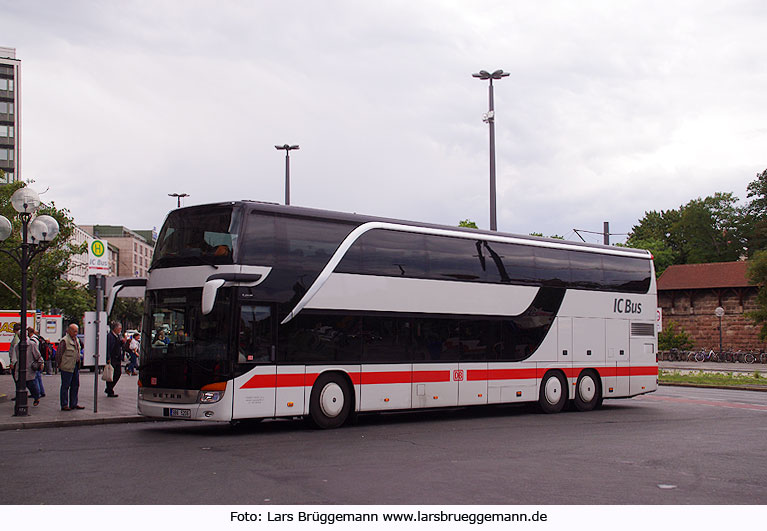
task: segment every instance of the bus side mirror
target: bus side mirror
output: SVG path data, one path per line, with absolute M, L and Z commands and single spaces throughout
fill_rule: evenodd
M 212 279 L 205 282 L 202 293 L 202 302 L 201 306 L 203 315 L 209 314 L 213 309 L 215 302 L 218 289 L 225 283 L 225 279 Z

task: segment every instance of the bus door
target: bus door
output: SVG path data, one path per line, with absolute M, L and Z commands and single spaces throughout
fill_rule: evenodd
M 443 321 L 436 319 L 414 320 L 416 341 L 418 346 L 415 350 L 415 356 L 412 367 L 412 408 L 454 406 L 458 405 L 458 388 L 461 375 L 458 362 L 460 349 L 460 334 L 457 322 Z
M 607 352 L 606 369 L 603 375 L 603 397 L 608 398 L 615 396 L 624 396 L 628 394 L 629 388 L 628 376 L 629 358 L 629 322 L 622 319 L 607 319 L 606 324 L 606 332 Z
M 274 342 L 276 322 L 273 305 L 247 302 L 241 304 L 236 332 L 237 336 L 235 367 L 239 376 L 234 379 L 233 419 L 265 417 L 275 416 L 275 408 L 277 377 L 275 360 L 276 350 Z M 303 376 L 301 382 L 301 392 L 303 389 Z

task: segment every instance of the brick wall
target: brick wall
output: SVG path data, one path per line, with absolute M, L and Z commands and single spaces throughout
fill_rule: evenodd
M 719 320 L 714 313 L 720 299 L 725 312 L 722 322 L 722 346 L 724 350 L 762 350 L 767 348 L 765 342 L 759 340 L 759 327 L 743 314 L 756 309 L 756 288 L 744 288 L 721 290 L 721 294 L 714 290 L 688 290 L 658 291 L 658 306 L 662 308 L 664 329 L 673 320 L 692 337 L 696 348 L 702 348 L 718 350 L 719 344 Z

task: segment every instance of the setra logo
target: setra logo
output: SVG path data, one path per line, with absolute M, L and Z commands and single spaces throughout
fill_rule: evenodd
M 453 373 L 453 380 L 457 382 L 463 381 L 464 379 L 464 371 L 462 370 L 454 370 Z

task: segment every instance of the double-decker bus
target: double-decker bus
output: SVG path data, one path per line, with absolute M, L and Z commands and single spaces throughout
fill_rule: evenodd
M 657 389 L 656 286 L 652 256 L 646 251 L 411 222 L 247 201 L 180 208 L 169 213 L 158 239 L 146 287 L 138 405 L 141 414 L 151 417 L 217 421 L 308 416 L 321 428 L 339 427 L 355 413 L 537 401 L 544 412 L 560 412 L 570 400 L 578 410 L 593 410 L 606 398 L 627 398 Z

